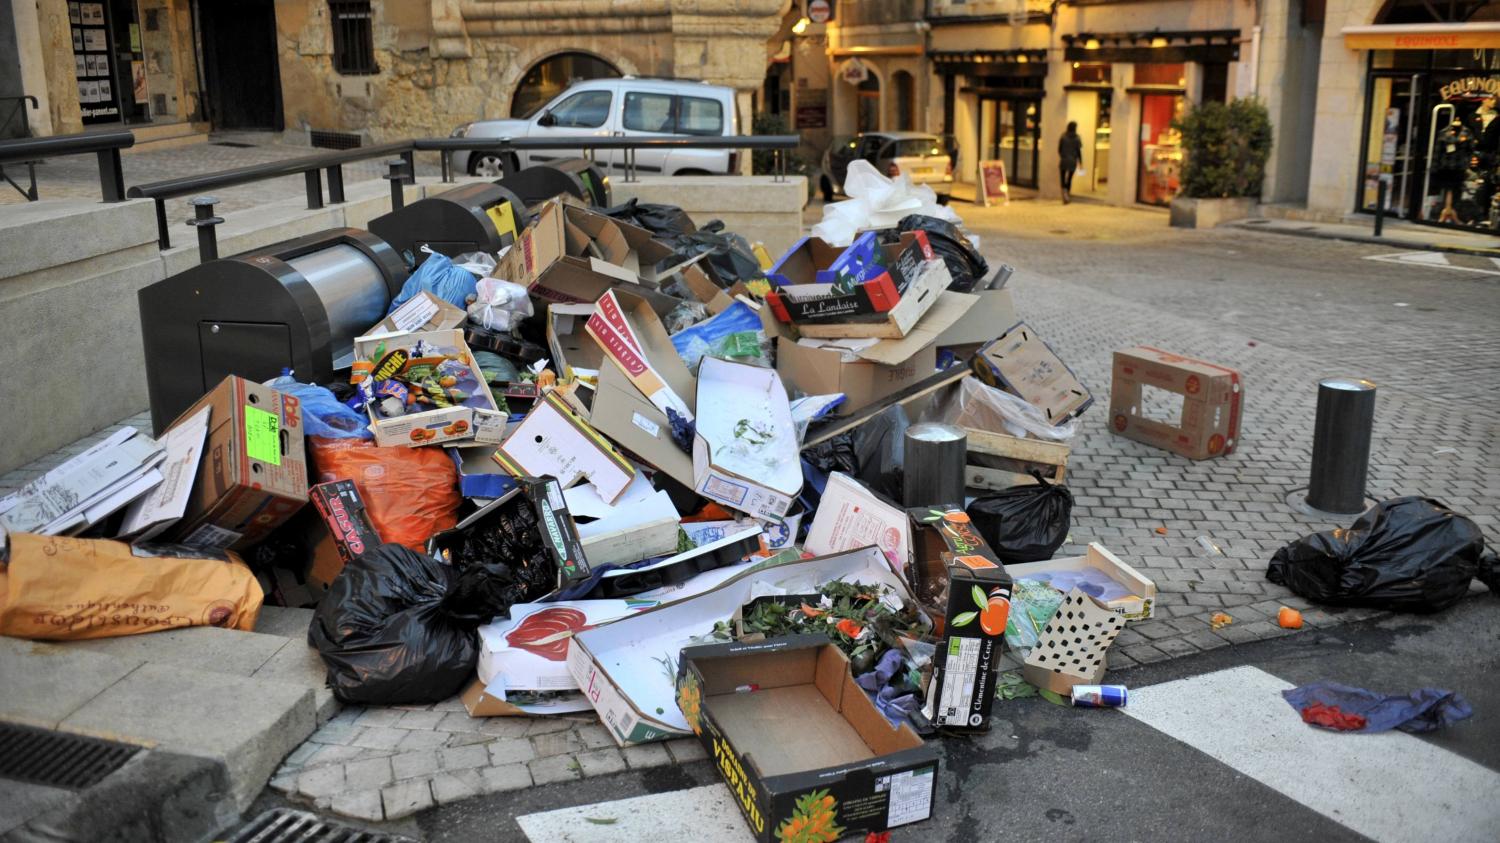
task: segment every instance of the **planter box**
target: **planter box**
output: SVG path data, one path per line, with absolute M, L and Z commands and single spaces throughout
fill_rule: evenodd
M 1230 221 L 1254 217 L 1260 200 L 1254 197 L 1230 198 L 1205 198 L 1197 199 L 1178 197 L 1171 202 L 1170 223 L 1172 227 L 1195 228 L 1211 228 Z

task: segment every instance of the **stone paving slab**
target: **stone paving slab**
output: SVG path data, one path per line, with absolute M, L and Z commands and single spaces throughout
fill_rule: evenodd
M 106 689 L 142 665 L 141 659 L 115 658 L 91 652 L 75 651 L 58 645 L 0 636 L 0 711 L 0 719 L 50 729 L 56 726 Z

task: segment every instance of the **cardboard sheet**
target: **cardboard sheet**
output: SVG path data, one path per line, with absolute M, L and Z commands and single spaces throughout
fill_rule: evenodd
M 906 512 L 882 501 L 855 479 L 841 472 L 833 472 L 830 476 L 804 545 L 807 551 L 819 555 L 835 553 L 873 544 L 885 554 L 894 568 L 900 572 L 907 565 L 912 541 L 909 521 Z

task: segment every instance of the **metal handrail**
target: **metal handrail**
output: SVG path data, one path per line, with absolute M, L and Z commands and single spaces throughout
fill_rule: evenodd
M 630 138 L 625 136 L 584 136 L 537 138 L 436 138 L 414 139 L 243 167 L 221 172 L 187 176 L 132 186 L 126 195 L 132 198 L 149 198 L 155 201 L 160 249 L 171 248 L 165 208 L 165 200 L 301 173 L 305 175 L 308 209 L 324 208 L 320 171 L 327 171 L 330 203 L 345 202 L 342 164 L 397 155 L 405 161 L 405 184 L 414 183 L 414 152 L 419 151 L 440 151 L 444 183 L 452 182 L 450 155 L 455 150 L 515 151 L 537 149 L 625 150 L 626 182 L 634 179 L 636 150 L 682 148 L 775 150 L 777 159 L 777 180 L 785 179 L 785 151 L 801 144 L 799 135 Z
M 47 157 L 93 153 L 97 155 L 101 190 L 104 202 L 120 202 L 126 198 L 120 154 L 120 150 L 135 145 L 134 133 L 127 129 L 0 141 L 0 167 L 7 163 L 26 162 Z

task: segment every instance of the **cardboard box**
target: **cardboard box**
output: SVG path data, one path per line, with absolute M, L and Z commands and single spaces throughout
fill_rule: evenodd
M 1116 434 L 1196 460 L 1207 459 L 1232 453 L 1238 441 L 1244 391 L 1239 371 L 1145 346 L 1138 347 L 1115 352 L 1110 401 L 1111 428 Z M 1144 387 L 1148 385 L 1181 397 L 1180 422 L 1175 425 L 1148 416 Z
M 985 384 L 1011 392 L 1041 409 L 1054 424 L 1080 414 L 1093 403 L 1092 395 L 1076 376 L 1035 331 L 1021 321 L 979 349 L 971 363 L 975 374 Z
M 903 510 L 881 499 L 857 480 L 841 472 L 834 472 L 830 475 L 804 544 L 806 551 L 816 554 L 829 554 L 869 545 L 877 546 L 888 558 L 893 568 L 901 572 L 908 563 L 912 540 L 908 516 Z
M 484 681 L 477 679 L 461 692 L 459 697 L 469 715 L 474 718 L 497 716 L 555 716 L 563 714 L 591 711 L 591 707 L 581 692 L 553 694 L 549 695 L 543 700 L 531 701 L 528 694 L 526 702 L 517 701 L 514 696 L 501 697 L 488 693 Z
M 616 741 L 622 746 L 691 735 L 691 729 L 675 702 L 675 690 L 671 677 L 676 674 L 678 652 L 698 641 L 758 593 L 810 593 L 833 578 L 888 586 L 904 601 L 914 600 L 905 583 L 877 548 L 867 547 L 832 556 L 764 565 L 748 563 L 703 573 L 684 584 L 684 588 L 701 590 L 690 597 L 642 611 L 612 623 L 575 633 L 569 642 L 567 667 Z M 663 660 L 671 666 L 664 676 Z
M 1002 563 L 973 526 L 960 504 L 908 509 L 913 531 L 912 563 L 907 573 L 916 575 L 915 593 L 925 594 L 924 583 L 939 578 L 947 580 L 947 600 L 943 610 L 942 638 L 934 657 L 934 673 L 927 689 L 926 715 L 935 726 L 962 731 L 987 731 L 1000 659 L 1003 653 L 1012 592 L 1012 580 Z
M 1009 289 L 1002 288 L 997 290 L 987 290 L 974 293 L 975 301 L 960 318 L 940 334 L 935 343 L 940 357 L 949 356 L 955 361 L 969 361 L 980 347 L 995 338 L 997 327 L 1015 325 L 1018 319 Z
M 358 384 L 371 377 L 378 382 L 393 374 L 399 374 L 419 365 L 440 365 L 443 360 L 453 360 L 467 369 L 467 374 L 458 376 L 453 387 L 469 395 L 462 403 L 389 418 L 382 417 L 377 410 L 378 400 L 371 403 L 367 411 L 371 421 L 370 427 L 378 445 L 412 447 L 474 439 L 477 421 L 476 410 L 499 416 L 499 409 L 460 330 L 444 330 L 365 336 L 354 340 L 355 364 L 352 380 Z M 423 357 L 415 357 L 420 348 L 434 351 Z
M 517 242 L 500 260 L 495 270 L 497 276 L 525 285 L 535 297 L 552 302 L 593 302 L 616 282 L 637 282 L 636 274 L 618 265 L 630 250 L 617 223 L 591 220 L 586 230 L 579 222 L 594 215 L 584 209 L 549 200 L 540 210 L 535 221 L 522 232 Z
M 1028 654 L 1023 665 L 1023 676 L 1031 685 L 1067 697 L 1075 685 L 1100 684 L 1106 670 L 1105 653 L 1123 628 L 1124 619 L 1094 598 L 1075 588 L 1065 597 L 1041 634 L 1037 645 Z
M 555 392 L 549 391 L 511 431 L 505 441 L 493 454 L 493 460 L 514 476 L 555 476 L 565 489 L 585 478 L 594 485 L 605 502 L 612 502 L 621 495 L 636 473 L 634 467 L 612 447 L 610 443 L 571 410 Z
M 546 324 L 546 339 L 551 356 L 550 367 L 564 380 L 572 380 L 579 376 L 575 369 L 592 374 L 592 379 L 596 379 L 605 359 L 604 352 L 585 329 L 585 323 L 595 310 L 592 304 L 559 304 L 548 305 Z
M 466 311 L 451 304 L 426 291 L 421 291 L 366 332 L 369 335 L 424 331 L 433 331 L 462 328 L 467 320 Z
M 760 518 L 779 519 L 788 511 L 801 489 L 803 482 L 797 437 L 784 385 L 774 370 L 708 357 L 700 363 L 697 399 L 699 411 L 693 449 L 694 487 L 700 495 Z
M 934 259 L 920 265 L 915 278 L 894 306 L 876 316 L 825 322 L 799 322 L 795 324 L 802 336 L 835 338 L 848 337 L 897 338 L 906 336 L 946 290 L 952 279 L 943 261 Z
M 206 548 L 241 548 L 257 542 L 299 510 L 307 501 L 308 479 L 300 409 L 295 398 L 236 376 L 228 377 L 179 417 L 178 422 L 190 419 L 205 406 L 210 410 L 207 438 L 185 515 L 162 535 L 162 540 Z
M 690 422 L 694 415 L 680 388 L 687 383 L 678 374 L 670 381 L 657 366 L 670 367 L 675 363 L 681 365 L 682 361 L 655 312 L 645 300 L 628 294 L 611 291 L 605 293 L 596 303 L 585 327 L 607 357 L 627 375 L 631 383 L 666 416 L 671 410 Z
M 838 416 L 847 415 L 910 386 L 935 371 L 936 351 L 932 346 L 925 347 L 897 365 L 887 365 L 863 360 L 856 352 L 833 345 L 815 346 L 810 344 L 818 341 L 794 342 L 782 337 L 777 343 L 776 369 L 786 385 L 809 395 L 843 393 L 846 399 L 833 413 Z
M 623 370 L 611 360 L 602 367 L 589 418 L 590 425 L 619 447 L 672 478 L 684 487 L 691 489 L 694 484 L 693 461 L 691 455 L 678 447 L 672 439 L 670 425 L 664 413 L 633 385 Z M 692 389 L 693 381 L 678 357 L 677 366 L 664 366 L 668 371 L 679 368 L 688 388 Z M 685 396 L 691 402 L 696 402 L 692 391 Z M 669 379 L 678 379 L 677 375 L 668 373 Z
M 906 723 L 894 729 L 853 679 L 847 656 L 821 636 L 799 635 L 759 642 L 700 646 L 682 650 L 677 682 L 679 705 L 725 781 L 756 839 L 765 843 L 793 839 L 790 829 L 809 823 L 827 830 L 826 840 L 884 830 L 930 819 L 937 788 L 938 749 L 927 745 Z
M 326 554 L 315 553 L 309 579 L 321 586 L 327 587 L 344 567 L 368 549 L 381 545 L 382 540 L 370 520 L 365 505 L 353 480 L 343 479 L 311 486 L 309 495 L 327 531 L 330 542 L 336 552 L 336 561 L 328 559 Z
M 529 509 L 535 520 L 536 544 L 557 568 L 556 588 L 590 578 L 590 568 L 575 527 L 567 509 L 560 484 L 554 477 L 520 477 L 518 489 L 485 505 L 450 529 L 439 532 L 427 540 L 427 554 L 446 562 L 452 561 L 461 550 L 471 529 L 491 519 L 515 513 L 521 507 Z M 508 563 L 524 563 L 526 559 L 502 560 Z M 535 595 L 534 600 L 546 595 Z
M 575 521 L 586 554 L 594 566 L 630 564 L 641 560 L 677 553 L 680 516 L 668 493 L 655 490 L 642 472 L 638 471 L 630 485 L 613 504 L 605 503 L 591 485 L 579 485 L 566 490 L 564 495 Z
M 491 499 L 500 497 L 517 487 L 517 483 L 513 476 L 494 460 L 495 447 L 470 448 L 448 447 L 447 451 L 457 470 L 461 495 L 468 498 Z
M 907 232 L 900 243 L 877 248 L 887 256 L 879 263 L 855 264 L 857 268 L 849 269 L 848 262 L 859 241 L 834 264 L 842 269 L 816 271 L 818 278 L 833 276 L 830 283 L 792 284 L 771 289 L 766 301 L 779 321 L 796 325 L 804 336 L 839 337 L 903 337 L 952 281 L 944 264 L 934 256 L 922 232 Z M 861 278 L 878 271 L 874 276 L 845 287 L 845 278 Z
M 1121 560 L 1099 543 L 1091 543 L 1084 556 L 1062 557 L 1044 561 L 1008 565 L 1007 570 L 1013 579 L 1021 579 L 1035 574 L 1060 571 L 1078 571 L 1091 568 L 1100 571 L 1123 586 L 1131 594 L 1104 602 L 1106 606 L 1126 620 L 1142 620 L 1152 617 L 1157 588 L 1152 581 Z

